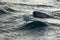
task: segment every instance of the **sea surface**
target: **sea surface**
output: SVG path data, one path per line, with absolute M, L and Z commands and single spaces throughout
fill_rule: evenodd
M 0 40 L 60 40 L 60 0 L 0 0 Z M 23 26 L 32 22 L 34 22 L 35 21 L 39 21 L 47 24 L 48 26 L 47 25 L 45 29 L 45 26 L 43 30 L 39 30 L 41 29 L 37 27 L 35 29 L 34 28 L 29 30 L 28 30 L 21 29 L 23 30 L 19 29 L 23 27 Z M 44 18 L 46 19 L 42 18 L 37 18 L 33 17 L 33 12 L 35 11 L 44 12 L 45 13 L 55 17 L 55 19 L 53 18 Z M 29 25 L 28 27 L 30 27 Z M 27 29 L 27 27 L 25 28 Z

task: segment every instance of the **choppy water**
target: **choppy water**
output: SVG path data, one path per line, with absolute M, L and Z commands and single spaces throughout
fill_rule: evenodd
M 44 19 L 42 18 L 43 19 L 35 18 L 32 16 L 33 11 L 39 11 L 44 12 L 50 15 L 54 16 L 54 14 L 60 13 L 60 0 L 0 0 L 0 40 L 60 40 L 60 16 L 59 18 L 60 15 L 55 17 L 57 18 L 56 19 L 50 18 Z M 36 21 L 34 20 L 39 20 L 40 21 L 48 24 L 48 27 L 47 25 L 45 29 L 40 31 L 40 28 L 37 27 L 36 29 L 26 30 L 21 30 L 18 28 L 24 27 L 22 26 L 31 22 Z M 28 15 L 27 16 L 27 20 L 29 21 L 25 21 L 24 17 L 26 17 L 26 16 L 22 16 L 24 15 Z

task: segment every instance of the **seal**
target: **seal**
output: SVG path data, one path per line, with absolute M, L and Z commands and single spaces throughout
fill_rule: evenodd
M 29 30 L 37 28 L 43 29 L 47 26 L 49 26 L 45 23 L 40 21 L 34 21 L 32 22 L 27 24 L 20 28 L 22 30 Z
M 42 18 L 52 18 L 54 17 L 42 12 L 34 11 L 33 13 L 33 17 Z

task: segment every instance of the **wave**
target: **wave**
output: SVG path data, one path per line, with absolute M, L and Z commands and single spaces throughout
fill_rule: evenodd
M 54 7 L 54 5 L 47 4 L 49 5 L 45 4 L 36 4 L 26 3 L 22 2 L 18 3 L 14 3 L 4 2 L 0 2 L 1 5 L 8 4 L 18 5 L 27 6 L 34 6 L 41 7 L 39 6 L 44 7 Z
M 0 15 L 4 14 L 8 14 L 9 13 L 1 9 L 0 10 Z
M 4 9 L 9 12 L 17 12 L 17 11 L 11 8 L 5 6 Z
M 35 5 L 27 4 L 21 4 L 21 3 L 18 5 L 28 6 L 39 7 L 54 7 L 50 5 L 41 5 L 43 4 L 37 5 L 39 4 Z
M 0 5 L 4 5 L 8 3 L 5 2 L 0 2 Z

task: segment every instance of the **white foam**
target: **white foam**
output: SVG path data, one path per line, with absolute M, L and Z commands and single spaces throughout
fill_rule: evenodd
M 24 3 L 35 4 L 54 4 L 54 1 L 56 0 L 0 0 L 4 2 L 15 3 Z
M 45 21 L 50 23 L 59 24 L 60 24 L 60 20 L 56 19 L 46 19 Z

